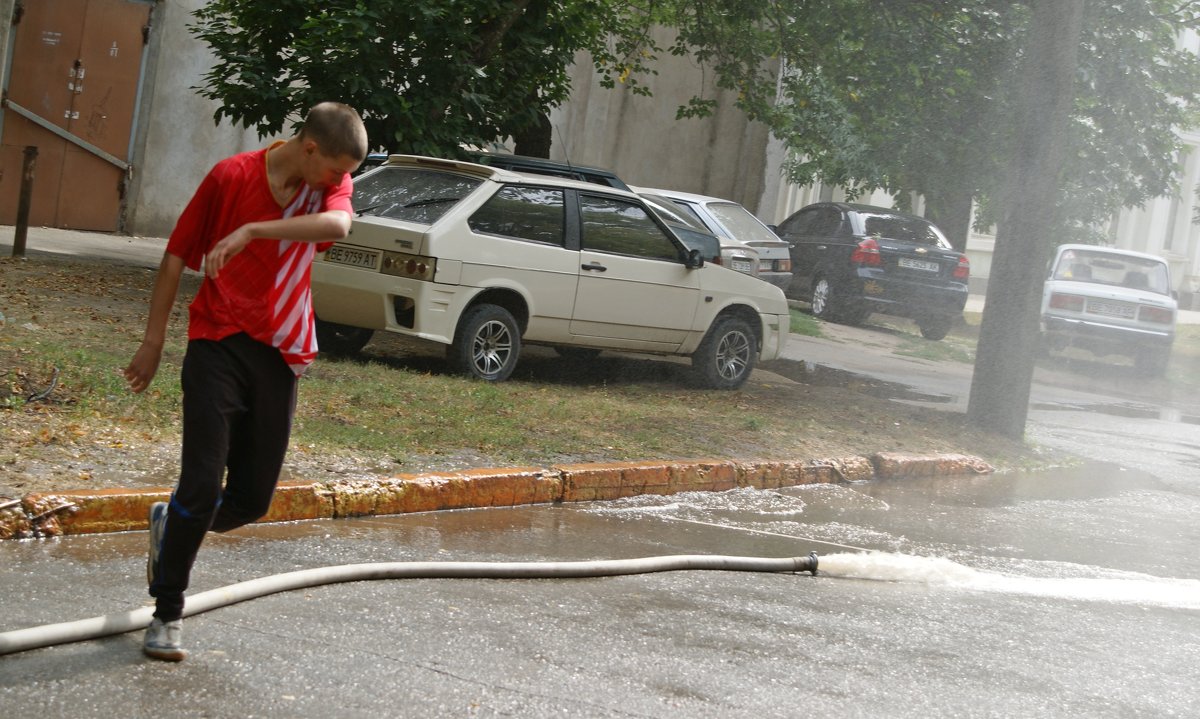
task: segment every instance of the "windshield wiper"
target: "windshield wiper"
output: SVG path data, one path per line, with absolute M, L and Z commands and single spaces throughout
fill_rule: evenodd
M 365 207 L 356 211 L 356 216 L 362 216 L 366 214 L 383 206 L 384 203 L 376 203 L 376 204 Z
M 462 197 L 436 197 L 412 201 L 412 202 L 400 206 L 405 209 L 430 205 L 451 202 L 458 202 Z

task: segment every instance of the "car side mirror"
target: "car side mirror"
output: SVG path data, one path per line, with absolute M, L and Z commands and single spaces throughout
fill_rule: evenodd
M 704 267 L 704 257 L 701 250 L 693 248 L 688 251 L 685 262 L 685 266 L 690 269 L 698 269 Z

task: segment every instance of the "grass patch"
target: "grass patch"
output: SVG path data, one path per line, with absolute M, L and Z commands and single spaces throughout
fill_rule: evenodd
M 815 337 L 821 337 L 823 334 L 820 325 L 820 321 L 807 312 L 804 312 L 793 307 L 790 310 L 790 334 Z

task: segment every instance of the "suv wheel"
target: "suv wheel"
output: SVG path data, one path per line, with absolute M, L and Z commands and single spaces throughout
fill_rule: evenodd
M 487 381 L 502 381 L 508 378 L 515 368 L 521 349 L 521 342 L 518 324 L 510 313 L 498 305 L 482 304 L 468 310 L 461 318 L 452 344 L 447 347 L 448 359 L 456 371 Z
M 315 331 L 317 339 L 318 348 L 320 352 L 338 356 L 350 355 L 358 352 L 369 342 L 373 335 L 373 330 L 323 321 L 315 317 Z
M 692 357 L 693 367 L 698 371 L 705 386 L 714 389 L 734 389 L 741 386 L 748 378 L 757 360 L 757 341 L 754 332 L 746 321 L 736 317 L 726 316 L 718 318 L 701 344 Z
M 953 325 L 955 319 L 950 316 L 934 316 L 932 317 L 924 317 L 917 320 L 918 326 L 923 337 L 929 340 L 936 341 L 944 339 Z

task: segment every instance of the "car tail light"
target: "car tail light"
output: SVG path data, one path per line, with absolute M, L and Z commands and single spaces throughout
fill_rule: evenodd
M 1142 306 L 1139 311 L 1139 320 L 1147 322 L 1166 324 L 1172 324 L 1174 321 L 1174 313 L 1171 309 L 1158 307 L 1146 306 Z
M 383 259 L 381 263 L 380 272 L 385 274 L 432 282 L 436 269 L 436 258 L 396 252 L 384 252 Z
M 1049 303 L 1049 307 L 1051 308 L 1076 312 L 1082 312 L 1084 308 L 1085 300 L 1084 296 L 1060 293 L 1052 293 Z
M 868 238 L 860 241 L 851 256 L 851 261 L 857 264 L 871 266 L 882 266 L 882 258 L 878 243 L 873 239 Z
M 774 261 L 774 271 L 781 272 L 790 272 L 792 268 L 792 264 L 790 258 L 788 259 L 780 259 Z
M 965 280 L 969 278 L 970 272 L 970 262 L 966 255 L 960 255 L 957 265 L 953 271 L 953 277 L 956 279 L 960 279 Z

